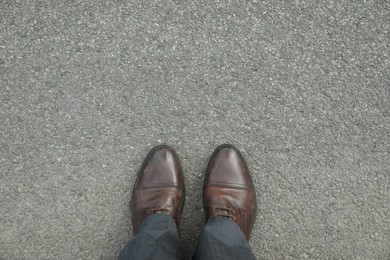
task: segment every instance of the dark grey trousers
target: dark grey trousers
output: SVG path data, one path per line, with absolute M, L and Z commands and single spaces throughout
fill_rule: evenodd
M 120 260 L 129 259 L 139 260 L 148 259 L 157 259 L 161 260 L 168 259 L 183 259 L 182 250 L 180 246 L 180 241 L 175 222 L 170 216 L 163 214 L 155 214 L 146 218 L 141 227 L 139 232 L 132 238 L 122 250 L 119 257 Z M 245 236 L 237 224 L 233 221 L 224 217 L 214 217 L 207 222 L 201 234 L 198 247 L 192 259 L 198 260 L 203 259 L 211 260 L 216 259 L 230 260 L 228 259 L 255 259 L 250 248 Z

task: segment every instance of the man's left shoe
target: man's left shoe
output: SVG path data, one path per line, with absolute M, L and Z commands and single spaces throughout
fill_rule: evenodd
M 131 218 L 133 227 L 133 234 L 137 234 L 143 221 L 149 216 L 153 214 L 167 214 L 173 218 L 179 231 L 181 214 L 184 202 L 184 184 L 183 175 L 179 159 L 173 148 L 166 145 L 160 145 L 152 149 L 147 156 L 138 174 L 133 190 L 130 206 L 132 214 Z

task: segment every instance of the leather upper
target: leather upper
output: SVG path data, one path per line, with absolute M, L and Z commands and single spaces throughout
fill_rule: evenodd
M 216 216 L 222 216 L 229 217 L 237 223 L 248 239 L 255 221 L 257 204 L 256 201 L 256 196 L 253 183 L 247 166 L 240 152 L 234 147 L 230 145 L 220 145 L 215 151 L 211 157 L 207 169 L 204 182 L 204 190 L 203 197 L 206 216 L 206 221 L 210 218 Z
M 179 230 L 181 213 L 184 201 L 184 184 L 182 171 L 179 159 L 172 147 L 163 145 L 153 148 L 146 158 L 139 172 L 137 180 L 134 186 L 130 205 L 132 214 L 133 233 L 136 234 L 145 218 L 152 214 L 161 213 L 170 215 L 175 221 Z

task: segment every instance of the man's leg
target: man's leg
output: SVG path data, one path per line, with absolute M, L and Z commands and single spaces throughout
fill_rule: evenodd
M 246 237 L 238 225 L 232 220 L 228 218 L 220 216 L 217 216 L 210 219 L 206 224 L 201 234 L 198 246 L 193 257 L 194 260 L 211 259 L 238 259 L 242 260 L 249 259 L 256 259 L 252 253 Z
M 163 214 L 155 214 L 146 218 L 140 228 L 140 230 L 126 245 L 121 252 L 119 258 L 120 260 L 137 259 L 183 259 L 178 232 L 175 222 L 169 215 Z

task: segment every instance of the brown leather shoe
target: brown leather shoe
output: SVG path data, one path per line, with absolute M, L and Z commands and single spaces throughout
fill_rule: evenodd
M 182 171 L 179 159 L 173 148 L 166 145 L 160 145 L 152 149 L 147 156 L 138 174 L 133 190 L 130 206 L 132 214 L 131 218 L 133 227 L 133 233 L 137 234 L 142 223 L 149 215 L 156 214 L 168 214 L 175 220 L 178 230 L 180 226 L 180 221 L 184 200 L 184 184 Z
M 253 183 L 247 166 L 245 161 L 238 149 L 233 146 L 228 144 L 224 144 L 216 148 L 213 154 L 210 158 L 205 177 L 204 183 L 203 200 L 206 216 L 206 222 L 211 218 L 215 216 L 222 216 L 230 218 L 236 222 L 244 233 L 249 241 L 250 234 L 255 221 L 257 205 L 256 200 L 256 196 Z

